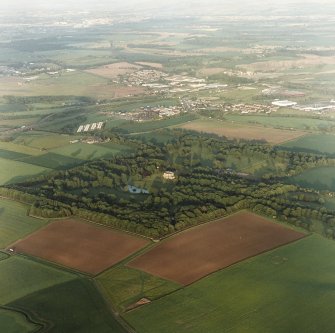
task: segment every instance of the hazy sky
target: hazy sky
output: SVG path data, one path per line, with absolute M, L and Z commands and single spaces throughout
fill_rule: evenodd
M 258 10 L 264 11 L 281 9 L 288 5 L 297 8 L 306 9 L 312 4 L 317 5 L 314 7 L 322 9 L 322 4 L 334 4 L 335 0 L 247 0 L 0 0 L 0 10 L 8 10 L 12 11 L 18 9 L 26 10 L 45 9 L 49 10 L 56 9 L 62 10 L 71 9 L 91 10 L 94 9 L 117 10 L 126 10 L 128 11 L 145 9 L 150 8 L 166 10 L 182 7 L 183 11 L 198 9 L 210 10 L 214 8 L 219 10 L 243 8 L 245 11 L 249 9 L 254 12 Z

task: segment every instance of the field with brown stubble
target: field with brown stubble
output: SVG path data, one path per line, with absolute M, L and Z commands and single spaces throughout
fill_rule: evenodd
M 132 261 L 128 265 L 133 268 L 139 269 L 154 275 L 186 285 L 190 284 L 211 273 L 251 257 L 304 237 L 304 234 L 279 225 L 259 216 L 249 212 L 240 212 L 240 213 L 188 230 L 166 240 L 148 252 Z
M 86 71 L 86 72 L 104 77 L 109 78 L 116 78 L 117 76 L 132 73 L 142 68 L 142 66 L 140 66 L 132 64 L 125 62 L 119 62 L 121 63 L 116 63 L 102 66 L 95 68 L 87 70 Z
M 17 242 L 11 246 L 18 253 L 22 253 L 34 256 L 87 273 L 94 275 L 99 273 L 147 245 L 149 241 L 143 238 L 132 236 L 125 233 L 97 226 L 74 219 L 55 221 L 46 227 Z

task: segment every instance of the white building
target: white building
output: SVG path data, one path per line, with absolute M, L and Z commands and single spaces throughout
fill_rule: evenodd
M 166 171 L 165 173 L 164 171 L 163 178 L 169 180 L 174 180 L 176 178 L 174 172 L 170 171 Z

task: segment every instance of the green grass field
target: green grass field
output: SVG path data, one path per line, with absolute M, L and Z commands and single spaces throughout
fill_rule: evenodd
M 9 184 L 25 180 L 30 177 L 36 175 L 46 172 L 48 169 L 40 166 L 24 163 L 20 161 L 16 161 L 5 159 L 0 157 L 0 171 L 1 169 L 0 178 L 0 185 Z
M 1 142 L 0 140 L 0 149 L 20 153 L 36 156 L 36 155 L 40 155 L 41 153 L 40 149 L 32 148 L 33 147 L 24 146 L 20 144 L 16 144 L 11 142 Z
M 311 135 L 308 135 L 286 143 L 281 146 L 296 150 L 301 150 L 321 152 L 322 153 L 335 154 L 335 135 L 323 134 L 315 134 Z
M 72 167 L 82 163 L 83 161 L 80 159 L 73 157 L 66 156 L 58 154 L 52 152 L 48 152 L 48 153 L 38 156 L 33 156 L 28 158 L 24 158 L 22 161 L 26 163 L 28 167 L 33 166 L 37 166 L 52 169 L 62 169 Z
M 77 139 L 81 136 L 71 136 L 63 134 L 61 135 L 52 133 L 32 131 L 33 132 L 28 132 L 24 133 L 17 138 L 14 142 L 22 146 L 27 146 L 33 148 L 40 149 L 38 150 L 45 149 L 52 149 L 68 145 L 71 140 Z
M 27 211 L 30 206 L 13 201 L 5 199 L 0 199 L 0 248 L 4 248 L 12 243 L 17 240 L 20 239 L 44 226 L 47 222 L 43 220 L 37 219 L 27 216 Z
M 25 315 L 19 312 L 14 311 L 0 307 L 0 328 L 2 332 L 11 333 L 30 333 L 39 332 L 37 331 L 41 329 L 41 326 L 28 321 Z
M 51 267 L 25 258 L 18 255 L 16 255 L 7 259 L 0 261 L 0 304 L 5 305 L 18 299 L 30 294 L 57 284 L 72 280 L 76 278 L 74 274 Z
M 187 114 L 182 116 L 161 120 L 144 122 L 142 123 L 130 122 L 119 126 L 119 128 L 123 129 L 129 132 L 130 133 L 139 133 L 148 132 L 167 127 L 179 125 L 193 120 L 196 119 L 196 116 L 192 114 Z
M 109 332 L 122 333 L 126 332 L 120 324 L 114 319 L 102 297 L 96 289 L 92 281 L 77 274 L 56 268 L 52 266 L 17 255 L 0 261 L 0 311 L 4 307 L 21 311 L 29 315 L 34 321 L 48 323 L 46 332 L 88 332 L 105 333 Z M 0 331 L 18 333 L 32 332 L 34 327 L 22 318 L 17 312 L 0 312 Z
M 84 160 L 88 160 L 102 158 L 106 158 L 111 157 L 120 152 L 129 150 L 129 147 L 121 145 L 113 144 L 99 144 L 101 145 L 93 144 L 80 143 L 71 144 L 57 149 L 52 150 L 52 152 L 61 155 L 67 156 L 73 158 Z
M 119 266 L 111 269 L 98 276 L 97 280 L 102 287 L 108 297 L 114 305 L 119 311 L 125 311 L 127 307 L 135 303 L 143 297 L 153 300 L 157 298 L 170 293 L 181 287 L 177 284 L 151 275 L 141 271 L 123 266 Z
M 326 190 L 335 191 L 335 167 L 320 167 L 316 168 L 304 171 L 304 172 L 297 176 L 290 178 L 289 181 L 291 183 L 306 187 L 310 187 L 317 190 Z
M 50 333 L 70 332 L 75 333 L 126 333 L 127 331 L 112 316 L 102 296 L 98 293 L 92 281 L 82 278 L 78 278 L 74 280 L 69 280 L 47 288 L 40 289 L 10 303 L 8 305 L 15 308 L 26 309 L 30 313 L 36 313 L 40 317 L 53 324 L 46 332 Z
M 233 121 L 238 123 L 242 123 L 255 124 L 266 126 L 273 127 L 304 130 L 320 130 L 328 128 L 332 125 L 335 125 L 335 122 L 330 122 L 327 120 L 314 119 L 310 118 L 296 117 L 270 116 L 260 115 L 226 115 L 225 119 L 229 121 Z
M 298 333 L 331 333 L 335 331 L 335 321 L 331 304 L 335 303 L 335 291 L 333 287 L 335 270 L 335 263 L 333 259 L 335 252 L 335 243 L 314 235 L 302 240 L 245 261 L 213 274 L 192 285 L 145 306 L 127 313 L 125 317 L 139 333 L 149 333 L 153 332 L 168 333 L 173 332 L 184 333 L 188 332 L 197 333 L 209 332 L 214 333 L 251 333 L 260 332 L 283 333 L 293 332 Z

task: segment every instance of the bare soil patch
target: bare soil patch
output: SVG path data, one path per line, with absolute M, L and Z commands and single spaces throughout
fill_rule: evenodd
M 232 216 L 197 227 L 186 231 L 164 241 L 148 252 L 130 262 L 129 266 L 169 280 L 175 281 L 184 285 L 187 285 L 211 273 L 248 258 L 304 237 L 304 234 L 290 229 L 275 223 L 271 222 L 264 218 L 249 212 L 242 212 Z
M 202 132 L 215 134 L 223 136 L 234 139 L 255 140 L 264 140 L 271 144 L 278 144 L 295 139 L 302 136 L 306 134 L 306 132 L 297 130 L 293 130 L 279 129 L 254 125 L 249 125 L 233 123 L 223 122 L 225 121 L 205 120 L 196 120 L 177 126 L 180 128 Z
M 160 63 L 146 62 L 136 62 L 136 64 L 140 65 L 147 66 L 157 69 L 162 69 L 163 67 L 164 66 Z
M 119 62 L 121 63 L 117 63 L 106 65 L 99 67 L 87 70 L 86 71 L 86 72 L 104 77 L 109 78 L 116 78 L 117 76 L 132 73 L 142 68 L 142 66 L 132 64 L 125 62 Z
M 128 234 L 97 226 L 74 219 L 67 219 L 54 222 L 24 239 L 17 242 L 10 247 L 19 253 L 24 253 L 48 260 L 74 269 L 94 275 L 99 273 L 137 251 L 149 243 L 146 239 L 129 235 Z

